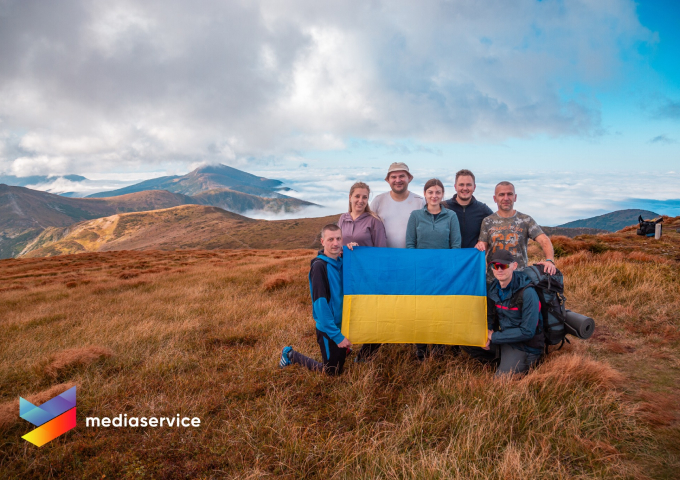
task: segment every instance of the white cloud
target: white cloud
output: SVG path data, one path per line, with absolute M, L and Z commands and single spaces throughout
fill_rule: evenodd
M 52 169 L 59 171 L 68 171 L 72 166 L 72 164 L 67 157 L 59 156 L 37 155 L 39 156 L 17 158 L 12 164 L 12 173 L 19 177 L 35 175 L 39 175 L 43 172 Z
M 68 0 L 60 3 L 12 2 L 0 8 L 0 141 L 5 143 L 0 159 L 0 171 L 59 173 L 122 171 L 207 161 L 240 163 L 242 159 L 309 150 L 339 150 L 354 138 L 387 142 L 407 138 L 420 142 L 497 141 L 540 134 L 594 136 L 602 132 L 599 109 L 591 88 L 621 77 L 621 55 L 636 56 L 636 44 L 655 39 L 638 21 L 633 0 L 590 2 L 489 1 L 483 6 L 469 0 L 315 2 L 311 0 L 188 3 L 174 0 L 144 2 Z
M 507 180 L 514 183 L 518 195 L 517 210 L 532 216 L 542 225 L 552 226 L 583 218 L 587 218 L 625 208 L 649 209 L 653 199 L 662 201 L 679 199 L 680 174 L 672 172 L 580 172 L 572 171 L 550 172 L 535 171 L 522 173 L 478 170 L 475 197 L 496 210 L 493 200 L 493 191 L 498 181 Z M 389 187 L 384 180 L 385 169 L 369 168 L 350 171 L 346 168 L 319 166 L 296 170 L 283 167 L 257 170 L 257 174 L 286 181 L 286 185 L 296 190 L 289 195 L 323 205 L 325 208 L 314 208 L 285 218 L 329 215 L 346 211 L 349 188 L 356 180 L 367 182 L 371 188 L 371 200 L 375 195 L 388 191 Z M 415 166 L 410 169 L 415 177 L 409 188 L 420 195 L 426 179 L 435 177 L 441 179 L 445 186 L 447 199 L 454 194 L 455 171 L 422 168 Z M 283 218 L 273 215 L 256 218 Z M 631 199 L 649 199 L 644 201 L 635 201 Z M 673 210 L 668 214 L 678 214 Z

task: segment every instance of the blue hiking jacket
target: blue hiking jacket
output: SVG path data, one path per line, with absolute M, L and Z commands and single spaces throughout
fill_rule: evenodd
M 495 344 L 511 344 L 514 348 L 531 353 L 539 354 L 543 353 L 544 340 L 538 295 L 532 286 L 529 278 L 524 272 L 514 271 L 512 280 L 505 289 L 500 289 L 499 280 L 495 279 L 488 288 L 487 299 L 488 297 L 487 318 L 488 328 L 494 331 L 490 341 Z M 511 301 L 513 296 L 524 287 L 520 302 Z M 494 328 L 494 322 L 496 314 L 498 319 L 498 328 Z
M 325 333 L 337 344 L 341 343 L 345 338 L 341 333 L 343 302 L 342 257 L 334 260 L 326 256 L 320 251 L 317 257 L 312 260 L 309 276 L 309 282 L 313 311 L 313 317 L 316 323 L 316 328 Z

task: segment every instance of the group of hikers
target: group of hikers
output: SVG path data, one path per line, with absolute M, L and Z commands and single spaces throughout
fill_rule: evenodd
M 539 298 L 523 270 L 528 264 L 527 246 L 529 237 L 539 243 L 546 259 L 539 263 L 547 274 L 555 274 L 554 251 L 550 240 L 533 218 L 514 209 L 517 198 L 514 185 L 506 180 L 496 184 L 493 198 L 498 208 L 495 212 L 474 197 L 476 183 L 474 174 L 468 169 L 457 171 L 455 179 L 455 195 L 446 201 L 443 183 L 435 178 L 428 180 L 424 187 L 424 198 L 410 191 L 409 185 L 413 178 L 406 164 L 398 162 L 390 165 L 385 179 L 391 191 L 375 196 L 369 207 L 370 186 L 360 181 L 350 188 L 348 212 L 342 214 L 337 224 L 327 224 L 321 231 L 322 249 L 311 263 L 309 281 L 317 338 L 323 361 L 319 362 L 296 351 L 290 346 L 283 347 L 279 363 L 280 368 L 299 363 L 311 370 L 333 375 L 342 373 L 346 357 L 352 346 L 352 342 L 341 334 L 343 304 L 342 261 L 343 246 L 431 249 L 475 248 L 487 254 L 487 342 L 485 347 L 425 345 L 416 345 L 416 359 L 421 361 L 448 348 L 457 354 L 461 350 L 481 362 L 497 364 L 496 375 L 523 373 L 539 360 L 544 349 Z M 356 355 L 355 362 L 370 361 L 382 344 L 364 344 Z

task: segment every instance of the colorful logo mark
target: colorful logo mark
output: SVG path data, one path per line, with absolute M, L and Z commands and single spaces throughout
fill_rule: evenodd
M 35 445 L 40 447 L 73 428 L 76 426 L 76 386 L 44 403 L 40 406 L 36 406 L 20 396 L 20 417 L 38 427 L 22 437 L 22 438 Z

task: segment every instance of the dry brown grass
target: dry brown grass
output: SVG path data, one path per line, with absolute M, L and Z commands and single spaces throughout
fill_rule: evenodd
M 294 367 L 282 370 L 275 368 L 281 348 L 287 344 L 318 358 L 306 276 L 314 251 L 224 251 L 114 252 L 0 262 L 0 299 L 2 338 L 0 342 L 0 400 L 6 408 L 30 392 L 42 392 L 44 400 L 66 389 L 60 382 L 78 385 L 78 427 L 38 450 L 19 438 L 32 428 L 12 410 L 3 410 L 0 472 L 6 477 L 213 478 L 498 478 L 671 478 L 680 466 L 678 446 L 678 397 L 680 381 L 680 274 L 674 262 L 658 262 L 613 249 L 604 252 L 578 251 L 560 258 L 557 265 L 566 273 L 569 307 L 597 319 L 597 332 L 590 342 L 573 341 L 521 380 L 495 382 L 492 370 L 461 357 L 444 356 L 418 365 L 409 346 L 385 346 L 369 364 L 347 363 L 347 373 L 335 380 Z M 199 429 L 85 428 L 84 416 L 113 416 L 122 413 L 138 416 L 183 415 L 201 417 Z M 45 367 L 66 354 L 95 345 L 117 353 L 113 356 L 97 356 L 93 363 L 64 361 L 55 378 L 45 374 Z M 614 354 L 616 344 L 634 349 Z M 134 279 L 120 278 L 126 272 L 139 273 Z
M 107 348 L 92 346 L 82 347 L 69 349 L 55 353 L 50 359 L 48 364 L 42 369 L 46 376 L 55 379 L 69 369 L 86 366 L 103 358 L 107 358 L 113 356 L 114 352 Z
M 292 278 L 288 275 L 277 274 L 267 277 L 263 283 L 263 290 L 268 291 L 277 290 L 293 283 Z

